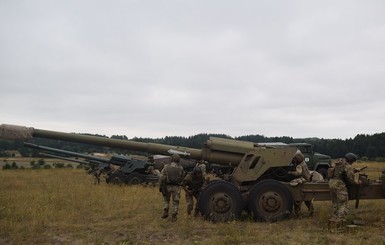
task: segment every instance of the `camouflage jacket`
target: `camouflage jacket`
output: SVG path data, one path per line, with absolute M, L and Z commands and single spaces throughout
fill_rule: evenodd
M 310 181 L 311 175 L 307 165 L 304 160 L 301 163 L 296 166 L 294 171 L 288 172 L 292 175 L 296 177 L 303 177 L 306 181 Z
M 336 163 L 333 171 L 333 175 L 331 178 L 330 176 L 329 185 L 330 188 L 341 189 L 347 189 L 348 186 L 358 184 L 355 182 L 354 175 L 354 168 L 344 159 L 339 159 Z
M 183 186 L 188 190 L 194 192 L 201 191 L 206 182 L 204 176 L 201 176 L 197 178 L 194 178 L 192 173 L 188 173 L 184 178 L 182 182 L 182 186 Z
M 160 184 L 163 185 L 167 184 L 174 185 L 180 185 L 182 181 L 185 174 L 183 167 L 178 164 L 174 162 L 165 165 L 161 172 Z

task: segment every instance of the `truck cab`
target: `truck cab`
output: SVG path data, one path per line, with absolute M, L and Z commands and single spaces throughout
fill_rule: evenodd
M 305 162 L 306 162 L 309 169 L 310 170 L 316 171 L 320 173 L 326 180 L 327 174 L 327 170 L 331 165 L 331 157 L 327 155 L 321 154 L 313 151 L 313 147 L 311 144 L 307 143 L 292 143 L 288 145 L 291 145 L 297 147 L 303 154 L 305 158 Z

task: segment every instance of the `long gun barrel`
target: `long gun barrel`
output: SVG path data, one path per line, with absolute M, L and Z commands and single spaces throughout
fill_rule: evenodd
M 241 161 L 245 153 L 255 148 L 255 144 L 251 142 L 233 140 L 211 137 L 206 143 L 204 149 L 196 149 L 192 148 L 168 145 L 152 143 L 147 143 L 125 140 L 113 139 L 95 136 L 70 133 L 59 132 L 14 125 L 2 124 L 0 127 L 0 138 L 7 139 L 28 139 L 36 137 L 61 140 L 80 143 L 84 143 L 109 147 L 126 149 L 157 154 L 168 155 L 174 153 L 187 156 L 190 158 L 200 160 L 206 160 L 213 163 L 229 163 L 236 165 Z
M 28 139 L 33 137 L 37 137 L 83 143 L 102 146 L 132 150 L 156 154 L 168 155 L 175 153 L 197 160 L 205 160 L 214 163 L 236 166 L 240 163 L 246 154 L 253 151 L 254 152 L 258 151 L 261 156 L 269 153 L 268 146 L 261 146 L 252 142 L 242 141 L 212 137 L 207 141 L 202 149 L 198 149 L 185 147 L 161 144 L 137 142 L 133 141 L 116 139 L 80 134 L 59 132 L 14 125 L 2 124 L 0 127 L 0 138 L 7 139 Z M 288 163 L 289 164 L 297 148 L 286 149 L 275 149 L 275 152 L 271 158 L 272 162 Z
M 24 142 L 24 146 L 30 148 L 46 151 L 64 155 L 66 156 L 79 157 L 89 160 L 91 164 L 92 164 L 96 165 L 101 163 L 118 165 L 119 166 L 124 166 L 126 163 L 131 161 L 132 159 L 133 158 L 124 156 L 116 155 L 115 155 L 110 158 L 106 158 L 98 157 L 86 154 L 63 150 L 39 145 L 26 142 Z M 69 160 L 68 158 L 65 160 Z
M 54 158 L 63 160 L 68 161 L 74 162 L 84 165 L 92 165 L 90 166 L 98 165 L 98 163 L 92 162 L 91 161 L 89 162 L 77 159 L 66 157 L 64 157 L 56 155 L 44 153 L 39 153 L 39 155 L 46 157 Z
M 109 159 L 105 158 L 97 157 L 90 155 L 74 152 L 63 150 L 55 148 L 48 147 L 30 143 L 26 142 L 24 142 L 24 146 L 29 148 L 46 151 L 52 152 L 65 155 L 68 156 L 79 157 L 95 161 L 108 163 L 109 161 Z

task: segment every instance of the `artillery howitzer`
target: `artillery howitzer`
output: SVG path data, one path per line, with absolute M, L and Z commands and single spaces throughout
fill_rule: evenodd
M 99 169 L 110 168 L 109 163 L 102 161 L 106 159 L 104 159 L 74 152 L 62 150 L 55 148 L 47 147 L 35 144 L 24 142 L 24 146 L 29 148 L 41 150 L 55 153 L 57 154 L 51 154 L 43 152 L 39 152 L 39 155 L 63 160 L 78 163 L 89 168 L 95 169 Z M 75 157 L 79 157 L 87 159 L 87 161 L 78 159 L 79 158 L 70 158 L 69 156 Z M 63 154 L 61 155 L 56 155 L 58 154 Z
M 104 163 L 100 162 L 95 162 L 91 160 L 89 161 L 85 161 L 73 158 L 68 157 L 64 157 L 52 154 L 51 154 L 40 152 L 39 155 L 46 157 L 58 159 L 62 159 L 62 160 L 74 162 L 78 163 L 82 166 L 84 167 L 87 172 L 87 174 L 89 174 L 93 176 L 95 180 L 95 184 L 100 184 L 100 177 L 102 174 L 106 174 L 110 172 L 111 169 L 109 164 Z
M 154 169 L 162 170 L 163 164 L 171 162 L 171 157 L 165 156 L 160 158 L 154 159 L 154 163 L 147 162 L 146 157 L 138 156 L 132 156 L 114 155 L 110 158 L 99 157 L 80 153 L 53 148 L 25 142 L 24 145 L 26 147 L 43 151 L 54 152 L 54 153 L 63 155 L 68 157 L 43 153 L 39 154 L 79 163 L 89 166 L 94 171 L 102 172 L 106 174 L 106 182 L 114 184 L 140 184 L 144 182 L 147 183 L 158 183 L 159 177 L 149 170 L 151 166 Z M 195 162 L 185 160 L 180 162 L 186 171 L 192 170 L 196 164 Z M 115 165 L 120 167 L 113 171 L 110 165 Z M 71 158 L 69 157 L 79 157 L 87 160 L 87 161 Z
M 200 196 L 199 205 L 201 213 L 205 218 L 214 221 L 226 221 L 239 218 L 244 210 L 248 210 L 255 220 L 268 221 L 273 221 L 287 217 L 292 211 L 294 201 L 308 201 L 312 200 L 319 201 L 330 200 L 330 194 L 327 182 L 317 183 L 305 183 L 294 187 L 289 184 L 290 179 L 287 173 L 291 167 L 290 165 L 297 148 L 292 146 L 274 146 L 260 145 L 250 142 L 225 139 L 211 137 L 205 144 L 202 149 L 198 149 L 160 144 L 136 142 L 132 141 L 102 138 L 93 136 L 59 132 L 9 125 L 0 125 L 0 138 L 11 139 L 26 139 L 34 137 L 39 137 L 105 146 L 147 152 L 155 154 L 179 153 L 181 157 L 207 161 L 211 163 L 235 167 L 228 181 L 218 180 L 210 182 L 203 190 Z M 383 173 L 378 181 L 368 181 L 367 185 L 362 186 L 358 196 L 362 199 L 385 199 L 385 176 Z M 358 191 L 350 195 L 357 196 Z
M 158 176 L 155 175 L 148 172 L 149 166 L 151 165 L 149 162 L 131 157 L 131 156 L 114 155 L 110 158 L 106 158 L 100 157 L 69 151 L 39 145 L 25 142 L 23 146 L 30 148 L 45 151 L 52 152 L 63 155 L 67 157 L 43 153 L 39 154 L 47 155 L 51 157 L 55 157 L 61 159 L 70 161 L 77 162 L 91 166 L 92 169 L 96 171 L 101 171 L 106 173 L 106 182 L 114 184 L 139 184 L 143 182 L 158 182 Z M 75 157 L 79 157 L 87 160 L 89 162 L 71 158 L 67 156 Z M 119 169 L 112 171 L 111 165 L 115 165 L 119 166 Z

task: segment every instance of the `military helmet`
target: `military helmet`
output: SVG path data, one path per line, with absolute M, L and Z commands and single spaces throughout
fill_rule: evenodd
M 176 163 L 179 163 L 180 161 L 180 156 L 177 154 L 173 154 L 172 157 L 172 161 Z
M 193 175 L 196 176 L 201 176 L 202 175 L 202 171 L 201 167 L 197 166 L 195 167 L 194 168 L 192 172 Z
M 353 162 L 357 161 L 358 157 L 354 154 L 352 153 L 348 153 L 345 155 L 345 159 L 350 163 L 354 163 Z
M 194 175 L 196 173 L 201 173 L 202 171 L 201 167 L 197 166 L 195 167 L 194 167 L 193 171 Z
M 298 163 L 300 163 L 304 161 L 304 155 L 300 152 L 302 151 L 298 150 L 297 151 L 294 156 L 293 159 L 297 160 Z

